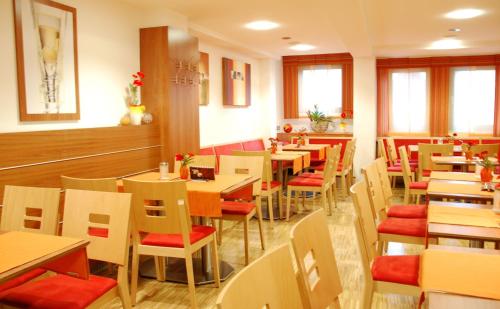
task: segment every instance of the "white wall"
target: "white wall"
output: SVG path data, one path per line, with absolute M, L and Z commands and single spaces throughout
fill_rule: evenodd
M 377 121 L 376 96 L 376 61 L 374 57 L 366 58 L 358 58 L 354 57 L 354 82 L 353 80 L 354 97 L 353 108 L 355 112 L 353 131 L 354 136 L 357 140 L 356 145 L 356 151 L 354 160 L 355 174 L 359 178 L 361 168 L 371 163 L 375 158 L 376 125 Z
M 209 54 L 209 74 L 210 84 L 209 104 L 205 106 L 200 106 L 200 141 L 201 147 L 259 138 L 268 138 L 271 134 L 272 121 L 267 118 L 275 112 L 275 95 L 273 89 L 271 74 L 272 63 L 264 62 L 229 50 L 200 41 L 199 50 Z M 222 57 L 244 62 L 251 64 L 251 105 L 247 107 L 222 107 Z
M 131 79 L 130 74 L 139 70 L 139 21 L 140 15 L 135 7 L 126 4 L 122 1 L 110 0 L 106 1 L 96 0 L 60 0 L 60 2 L 76 8 L 77 12 L 78 42 L 78 54 L 81 121 L 33 122 L 19 122 L 15 43 L 13 13 L 13 0 L 0 0 L 0 45 L 2 49 L 2 57 L 0 57 L 0 92 L 2 100 L 2 111 L 0 115 L 0 133 L 22 131 L 50 130 L 72 128 L 112 126 L 117 125 L 121 116 L 127 111 L 123 97 L 125 88 Z

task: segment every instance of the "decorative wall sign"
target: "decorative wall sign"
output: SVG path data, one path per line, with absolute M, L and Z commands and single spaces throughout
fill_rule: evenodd
M 209 103 L 209 57 L 208 53 L 200 52 L 199 72 L 200 88 L 199 87 L 200 95 L 199 104 L 202 105 L 208 105 Z
M 250 64 L 243 63 L 226 58 L 222 58 L 223 82 L 223 106 L 230 106 L 243 107 L 250 106 L 251 102 L 251 69 Z
M 79 106 L 78 83 L 76 9 L 50 0 L 14 0 L 17 67 L 18 88 L 20 117 L 21 121 L 37 121 L 76 120 L 80 119 Z

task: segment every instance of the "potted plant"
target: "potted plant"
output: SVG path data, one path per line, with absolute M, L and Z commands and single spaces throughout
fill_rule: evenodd
M 194 154 L 192 153 L 179 153 L 181 154 L 176 154 L 175 158 L 176 160 L 181 162 L 180 173 L 180 178 L 183 179 L 188 179 L 189 175 L 189 170 L 188 166 L 194 159 Z
M 481 182 L 485 183 L 489 183 L 491 182 L 493 178 L 493 174 L 494 164 L 489 158 L 487 150 L 478 155 L 481 160 L 481 161 L 477 163 L 482 167 L 480 174 Z
M 130 119 L 131 125 L 140 125 L 145 111 L 145 106 L 140 104 L 139 95 L 139 88 L 144 85 L 143 78 L 146 76 L 141 72 L 136 72 L 138 73 L 132 74 L 133 80 L 129 85 L 127 89 L 127 102 L 129 110 Z
M 307 111 L 307 114 L 310 121 L 311 121 L 310 126 L 313 131 L 321 133 L 327 131 L 329 125 L 331 121 L 323 112 L 320 112 L 317 105 L 314 105 L 314 109 L 311 113 L 311 111 Z

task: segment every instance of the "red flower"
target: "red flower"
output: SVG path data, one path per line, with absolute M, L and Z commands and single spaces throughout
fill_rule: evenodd
M 144 83 L 140 80 L 134 80 L 133 85 L 134 83 L 134 85 L 139 87 L 144 85 Z
M 346 113 L 344 112 L 342 113 L 341 114 L 341 118 L 345 119 L 346 117 Z
M 175 156 L 175 160 L 178 161 L 182 161 L 184 157 L 183 156 L 182 154 L 176 154 Z
M 137 71 L 137 75 L 140 76 L 141 80 L 142 79 L 145 77 L 144 73 L 143 73 L 139 71 L 138 73 Z
M 191 153 L 188 153 L 189 158 L 190 157 L 193 157 L 194 155 L 194 154 L 190 152 Z

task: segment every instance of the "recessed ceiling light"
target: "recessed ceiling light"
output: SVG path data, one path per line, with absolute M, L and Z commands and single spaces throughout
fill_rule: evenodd
M 289 47 L 290 49 L 298 51 L 306 51 L 311 50 L 316 48 L 315 46 L 307 44 L 303 44 L 299 43 L 300 44 L 295 44 Z
M 438 50 L 455 49 L 465 48 L 461 40 L 456 39 L 452 38 L 447 38 L 436 41 L 435 41 L 428 47 L 426 49 Z
M 245 27 L 249 29 L 254 30 L 261 31 L 274 29 L 280 26 L 279 25 L 279 24 L 274 22 L 263 20 L 258 20 L 260 21 L 255 21 L 245 24 Z
M 288 36 L 284 36 L 286 37 L 283 37 L 280 39 L 285 40 L 289 40 L 292 38 Z
M 476 17 L 481 15 L 484 14 L 484 11 L 479 9 L 457 9 L 459 10 L 452 11 L 446 14 L 445 15 L 446 18 L 455 19 L 468 19 Z
M 451 28 L 447 30 L 450 32 L 459 32 L 462 30 L 459 28 Z

